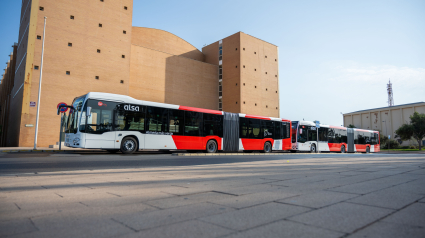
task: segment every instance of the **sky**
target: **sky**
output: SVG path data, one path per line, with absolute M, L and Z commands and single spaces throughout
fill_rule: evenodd
M 425 0 L 392 0 L 312 1 L 304 0 L 296 1 L 274 0 L 236 0 L 168 1 L 162 0 L 150 1 L 134 0 L 133 9 L 133 26 L 161 29 L 172 33 L 182 38 L 201 50 L 203 46 L 214 42 L 240 31 L 279 46 L 279 72 L 280 116 L 292 120 L 318 120 L 323 124 L 342 125 L 342 113 L 387 106 L 387 96 L 386 85 L 390 79 L 393 84 L 394 100 L 396 105 L 425 101 Z M 13 43 L 18 41 L 19 18 L 21 1 L 0 0 L 2 4 L 0 11 L 0 19 L 3 23 L 0 27 L 0 58 L 6 64 Z

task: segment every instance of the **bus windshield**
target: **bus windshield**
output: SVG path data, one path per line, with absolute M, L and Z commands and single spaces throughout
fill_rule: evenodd
M 76 110 L 71 110 L 69 114 L 68 119 L 67 127 L 65 133 L 76 133 L 77 131 L 78 125 L 78 121 L 80 117 L 82 109 L 82 107 L 84 102 L 85 96 L 81 96 L 83 97 L 76 98 L 72 104 L 72 105 L 75 109 Z

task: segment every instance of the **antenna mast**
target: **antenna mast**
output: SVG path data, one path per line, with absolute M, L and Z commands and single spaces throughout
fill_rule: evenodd
M 392 84 L 389 79 L 389 83 L 387 85 L 388 101 L 388 105 L 389 107 L 394 106 L 393 92 L 392 88 Z

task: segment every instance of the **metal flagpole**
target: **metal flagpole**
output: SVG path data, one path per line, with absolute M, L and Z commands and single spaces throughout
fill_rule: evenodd
M 43 63 L 44 49 L 45 37 L 46 21 L 47 17 L 44 17 L 44 24 L 43 35 L 42 48 L 41 59 L 40 70 L 39 85 L 38 98 L 37 105 L 36 122 L 35 133 L 34 146 L 34 150 L 36 149 L 37 145 L 38 128 L 39 120 L 39 115 L 40 101 L 41 93 L 42 77 Z

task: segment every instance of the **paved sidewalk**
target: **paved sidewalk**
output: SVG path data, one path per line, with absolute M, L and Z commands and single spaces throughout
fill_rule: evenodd
M 223 164 L 135 169 L 89 170 L 24 174 L 0 176 L 0 237 L 232 237 L 405 237 L 425 237 L 425 156 L 395 157 L 369 156 L 331 156 L 327 158 L 312 158 L 301 154 L 299 159 L 265 161 Z M 189 159 L 202 159 L 207 157 L 191 157 Z

